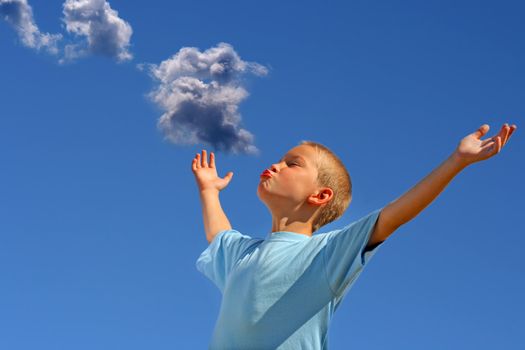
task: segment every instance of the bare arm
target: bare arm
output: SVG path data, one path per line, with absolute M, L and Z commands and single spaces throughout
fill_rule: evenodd
M 203 149 L 201 158 L 199 153 L 194 158 L 192 164 L 192 168 L 199 190 L 202 208 L 203 219 L 207 242 L 211 243 L 216 234 L 224 230 L 231 229 L 232 227 L 221 206 L 218 193 L 228 185 L 234 173 L 230 172 L 223 178 L 218 177 L 215 165 L 215 155 L 211 151 L 209 166 L 207 160 L 207 152 Z
M 368 243 L 368 247 L 372 246 L 387 239 L 398 227 L 411 220 L 415 217 L 436 198 L 456 175 L 467 166 L 479 161 L 487 159 L 500 152 L 502 148 L 517 127 L 514 125 L 510 126 L 504 125 L 499 134 L 484 140 L 479 140 L 489 129 L 488 125 L 484 124 L 475 132 L 463 138 L 455 151 L 440 165 L 416 185 L 404 194 L 384 207 Z
M 384 207 L 382 210 L 377 223 L 368 244 L 370 246 L 385 240 L 400 226 L 414 218 L 438 196 L 449 183 L 463 168 L 454 155 L 452 155 L 422 180 L 404 194 Z
M 218 232 L 232 228 L 230 223 L 221 206 L 219 198 L 219 191 L 209 190 L 207 191 L 200 191 L 200 197 L 202 205 L 202 212 L 207 241 L 210 243 Z

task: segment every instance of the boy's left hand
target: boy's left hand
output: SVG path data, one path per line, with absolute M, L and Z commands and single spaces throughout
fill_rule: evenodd
M 473 133 L 468 135 L 462 139 L 455 151 L 456 158 L 465 166 L 490 158 L 501 151 L 510 138 L 513 132 L 517 129 L 516 125 L 509 126 L 506 122 L 498 134 L 486 139 L 482 140 L 480 138 L 487 133 L 490 128 L 488 124 L 482 125 L 478 130 Z

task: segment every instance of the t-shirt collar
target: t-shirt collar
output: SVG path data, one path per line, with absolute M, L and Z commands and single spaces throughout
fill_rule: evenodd
M 279 231 L 277 232 L 272 232 L 268 233 L 266 239 L 269 240 L 278 240 L 297 241 L 301 241 L 310 239 L 311 237 L 307 235 L 299 233 L 287 231 Z

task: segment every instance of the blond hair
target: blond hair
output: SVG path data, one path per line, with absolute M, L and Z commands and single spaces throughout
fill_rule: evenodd
M 321 227 L 337 219 L 343 214 L 350 204 L 352 197 L 352 185 L 350 176 L 346 168 L 340 159 L 327 147 L 319 143 L 312 141 L 302 140 L 299 145 L 307 145 L 313 147 L 316 151 L 316 165 L 318 172 L 317 180 L 318 186 L 331 188 L 334 194 L 331 200 L 320 209 L 312 224 L 312 232 L 316 231 Z

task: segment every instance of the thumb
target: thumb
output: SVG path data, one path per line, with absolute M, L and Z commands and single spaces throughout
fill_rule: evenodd
M 224 180 L 227 182 L 225 183 L 229 183 L 231 180 L 233 176 L 233 172 L 228 172 L 224 178 Z
M 490 127 L 488 124 L 484 124 L 473 133 L 471 134 L 473 135 L 477 138 L 479 139 L 489 131 Z

